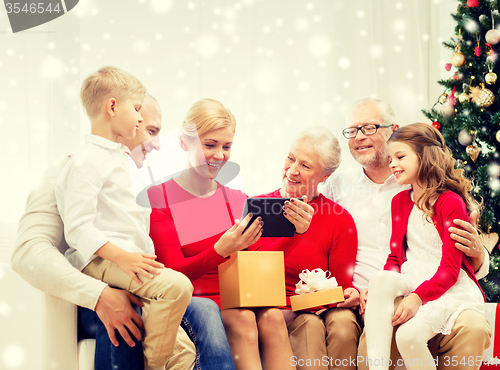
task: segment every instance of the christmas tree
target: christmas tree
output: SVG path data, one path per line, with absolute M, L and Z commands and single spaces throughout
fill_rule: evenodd
M 450 49 L 450 62 L 445 65 L 447 71 L 454 69 L 453 78 L 437 81 L 444 89 L 437 102 L 429 111 L 423 111 L 435 127 L 440 130 L 457 161 L 457 167 L 463 168 L 466 176 L 474 181 L 473 197 L 484 204 L 479 223 L 479 227 L 483 234 L 485 246 L 491 251 L 489 276 L 479 281 L 489 302 L 500 302 L 500 251 L 498 247 L 498 235 L 500 231 L 500 168 L 499 164 L 500 140 L 500 82 L 496 79 L 500 71 L 500 32 L 495 27 L 500 27 L 500 16 L 498 0 L 459 0 L 457 13 L 452 15 L 456 22 L 455 35 L 450 41 L 444 42 L 445 47 Z

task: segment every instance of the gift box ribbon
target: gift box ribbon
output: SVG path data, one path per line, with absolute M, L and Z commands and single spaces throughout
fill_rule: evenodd
M 299 275 L 300 281 L 296 284 L 296 288 L 295 292 L 298 294 L 303 294 L 330 289 L 338 286 L 337 282 L 335 278 L 330 276 L 331 275 L 328 270 L 324 271 L 319 268 L 310 271 L 307 269 L 303 270 Z

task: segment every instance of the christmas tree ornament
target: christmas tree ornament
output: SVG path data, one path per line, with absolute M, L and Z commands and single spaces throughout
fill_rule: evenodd
M 469 97 L 467 93 L 463 92 L 464 93 L 461 93 L 458 97 L 459 102 L 463 104 L 464 103 L 469 101 Z
M 445 116 L 452 116 L 455 111 L 452 105 L 448 102 L 448 101 L 441 105 L 440 110 L 441 114 Z
M 475 7 L 479 6 L 478 0 L 467 0 L 467 6 L 470 7 Z
M 466 147 L 466 152 L 473 161 L 474 162 L 476 162 L 477 159 L 481 150 L 475 143 Z
M 452 66 L 452 64 L 450 63 L 446 63 L 445 65 L 445 69 L 446 71 L 450 71 Z
M 453 87 L 451 94 L 447 97 L 447 101 L 453 108 L 456 104 L 456 99 L 455 94 L 456 90 L 456 86 L 453 86 Z M 455 112 L 457 111 L 456 109 Z
M 481 54 L 480 43 L 480 37 L 478 32 L 476 32 L 477 47 L 476 45 L 475 50 L 475 54 L 478 58 Z
M 473 140 L 473 136 L 468 133 L 467 130 L 463 129 L 465 130 L 461 130 L 458 136 L 458 140 L 461 145 L 463 146 L 467 146 L 471 144 Z
M 499 239 L 499 235 L 496 233 L 491 233 L 485 234 L 483 233 L 479 235 L 479 239 L 482 245 L 487 249 L 490 254 L 497 243 Z
M 471 89 L 471 91 L 470 96 L 473 102 L 480 107 L 488 107 L 492 105 L 495 99 L 495 97 L 492 91 L 488 89 L 484 88 L 484 86 L 476 86 Z
M 496 83 L 497 79 L 497 75 L 493 72 L 490 71 L 490 72 L 486 74 L 485 79 L 485 81 L 486 83 L 491 85 Z
M 438 130 L 439 130 L 441 126 L 440 122 L 436 121 L 435 120 L 432 124 L 432 126 Z
M 464 54 L 461 52 L 459 48 L 458 47 L 458 51 L 457 51 L 452 55 L 451 60 L 451 64 L 456 67 L 460 67 L 465 64 L 466 59 L 465 58 Z
M 499 131 L 497 131 L 496 135 L 496 139 L 499 143 L 500 141 L 500 129 Z
M 488 31 L 485 36 L 485 40 L 489 43 L 493 45 L 495 45 L 500 42 L 500 31 L 497 31 L 499 30 L 493 28 Z
M 489 46 L 489 50 L 487 52 L 488 58 L 487 56 L 486 62 L 488 63 L 492 63 L 496 62 L 497 56 L 497 55 L 493 50 L 490 44 L 488 43 L 487 42 L 486 46 Z
M 448 95 L 446 93 L 442 93 L 439 98 L 439 100 L 438 98 L 439 103 L 444 104 L 447 100 Z
M 494 18 L 494 14 L 492 10 L 491 14 L 492 24 L 492 29 L 491 29 L 486 33 L 485 38 L 486 42 L 490 44 L 495 45 L 499 42 L 500 42 L 500 32 L 496 28 L 495 30 Z

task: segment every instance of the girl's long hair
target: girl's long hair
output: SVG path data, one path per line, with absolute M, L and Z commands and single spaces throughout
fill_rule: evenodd
M 432 219 L 435 214 L 433 203 L 437 198 L 441 194 L 448 190 L 452 191 L 460 195 L 468 208 L 469 212 L 475 210 L 480 211 L 480 204 L 472 197 L 471 192 L 473 187 L 471 181 L 464 176 L 464 170 L 455 168 L 455 160 L 451 155 L 449 148 L 445 144 L 444 139 L 439 131 L 430 125 L 423 123 L 415 123 L 400 128 L 393 132 L 388 142 L 402 142 L 410 146 L 412 150 L 419 158 L 419 167 L 417 175 L 417 180 L 419 184 L 424 190 L 421 196 L 416 200 L 416 204 L 424 213 L 427 219 Z

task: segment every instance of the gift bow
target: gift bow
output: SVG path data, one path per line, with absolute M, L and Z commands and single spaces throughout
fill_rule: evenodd
M 298 294 L 302 294 L 334 288 L 338 286 L 337 282 L 335 277 L 330 277 L 330 272 L 318 268 L 311 271 L 307 269 L 302 271 L 299 275 L 300 281 L 296 284 L 296 288 L 295 292 Z

